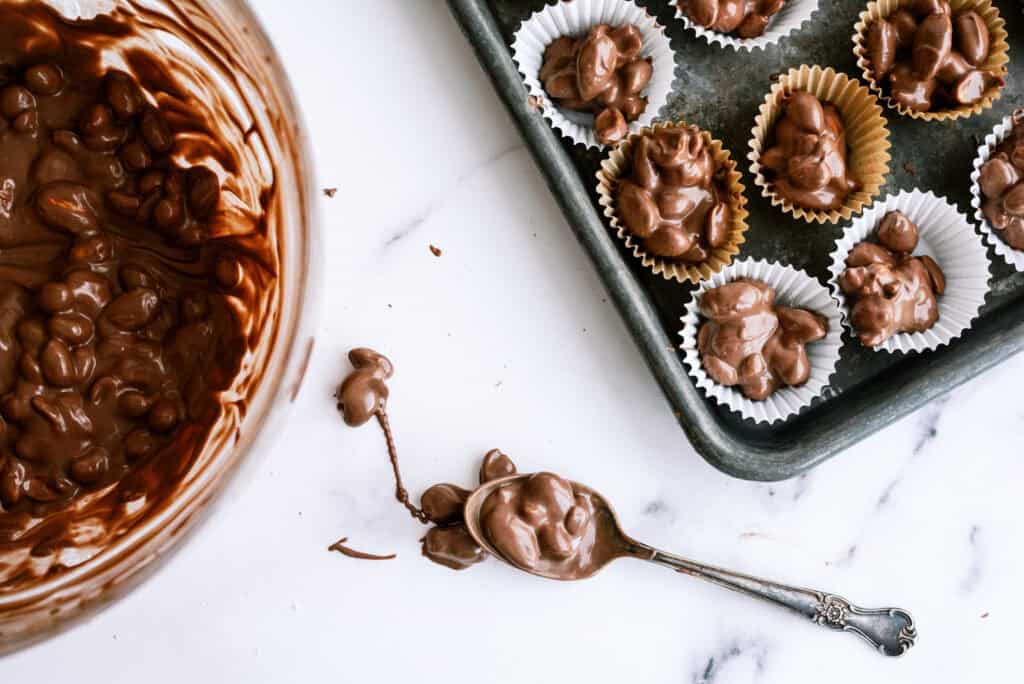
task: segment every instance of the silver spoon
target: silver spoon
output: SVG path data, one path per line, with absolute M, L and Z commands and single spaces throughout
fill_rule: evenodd
M 508 559 L 493 546 L 481 526 L 481 508 L 488 496 L 498 489 L 518 480 L 527 478 L 531 474 L 517 474 L 488 482 L 474 491 L 465 504 L 464 513 L 467 529 L 478 544 L 492 555 L 521 570 L 550 579 L 584 579 L 596 573 L 612 560 L 622 557 L 631 557 L 659 564 L 794 611 L 831 630 L 851 632 L 863 638 L 881 653 L 888 656 L 901 656 L 914 645 L 917 635 L 913 618 L 907 611 L 897 608 L 864 609 L 835 594 L 785 585 L 695 562 L 657 549 L 634 540 L 623 532 L 613 509 L 604 497 L 593 490 L 574 482 L 574 490 L 589 493 L 595 506 L 596 536 L 606 551 L 582 566 L 576 565 L 572 578 L 521 566 Z

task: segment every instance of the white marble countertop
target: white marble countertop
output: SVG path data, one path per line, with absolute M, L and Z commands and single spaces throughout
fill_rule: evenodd
M 747 484 L 714 471 L 692 450 L 446 8 L 439 0 L 337 1 L 254 3 L 294 80 L 313 138 L 320 185 L 339 187 L 334 199 L 321 198 L 326 254 L 325 305 L 314 356 L 290 426 L 257 472 L 229 489 L 216 514 L 147 583 L 82 626 L 0 663 L 5 683 L 43 672 L 51 682 L 470 682 L 546 682 L 576 674 L 578 681 L 660 683 L 929 682 L 1004 681 L 1020 632 L 1024 554 L 1018 516 L 1024 465 L 1018 445 L 1024 421 L 1019 385 L 1024 358 L 1013 359 L 798 479 L 778 484 Z M 420 527 L 395 503 L 382 438 L 374 426 L 350 430 L 337 417 L 331 395 L 347 368 L 345 350 L 360 345 L 377 346 L 397 363 L 390 406 L 409 488 L 416 493 L 436 480 L 470 484 L 482 453 L 498 445 L 526 469 L 551 469 L 591 484 L 613 500 L 627 529 L 642 540 L 698 559 L 841 594 L 865 606 L 899 605 L 913 611 L 921 634 L 916 648 L 903 659 L 883 659 L 851 636 L 832 634 L 779 610 L 653 566 L 623 560 L 588 582 L 565 584 L 535 579 L 492 561 L 457 574 L 419 557 Z M 324 550 L 342 534 L 363 550 L 399 553 L 390 563 L 359 562 Z

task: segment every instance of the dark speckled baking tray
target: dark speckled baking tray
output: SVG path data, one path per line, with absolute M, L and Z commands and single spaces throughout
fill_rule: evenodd
M 894 355 L 867 350 L 846 334 L 840 365 L 824 398 L 788 422 L 771 426 L 745 421 L 706 398 L 693 384 L 678 353 L 680 318 L 692 287 L 668 282 L 647 272 L 612 234 L 597 209 L 595 175 L 602 153 L 569 144 L 529 103 L 509 47 L 518 24 L 544 5 L 543 0 L 449 0 L 449 5 L 526 142 L 576 236 L 592 260 L 692 444 L 714 466 L 739 478 L 768 481 L 792 478 L 1024 348 L 1024 274 L 1017 273 L 990 250 L 993 278 L 987 303 L 971 331 L 948 347 L 922 354 Z M 852 52 L 852 27 L 868 0 L 823 0 L 813 23 L 766 51 L 738 53 L 711 46 L 681 26 L 667 0 L 641 0 L 667 29 L 678 58 L 674 94 L 661 118 L 681 119 L 714 132 L 740 161 L 750 205 L 750 228 L 741 256 L 782 260 L 826 281 L 828 256 L 843 226 L 822 226 L 794 222 L 761 198 L 748 170 L 747 148 L 754 117 L 776 74 L 803 63 L 830 66 L 860 78 Z M 977 146 L 1003 116 L 1024 104 L 1024 20 L 1019 3 L 1004 0 L 996 2 L 1007 22 L 1011 56 L 1009 83 L 994 108 L 965 121 L 942 123 L 915 122 L 889 113 L 893 161 L 884 194 L 918 186 L 945 196 L 970 215 L 969 178 Z

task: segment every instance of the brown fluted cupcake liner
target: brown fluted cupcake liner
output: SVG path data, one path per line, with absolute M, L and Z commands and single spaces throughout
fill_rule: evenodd
M 867 30 L 874 20 L 887 17 L 902 7 L 907 7 L 911 4 L 910 0 L 876 0 L 869 3 L 866 10 L 861 13 L 854 29 L 853 41 L 854 45 L 853 51 L 866 82 L 888 108 L 896 110 L 899 114 L 926 121 L 941 121 L 969 117 L 993 106 L 994 101 L 1000 97 L 1005 84 L 1009 59 L 1008 35 L 1005 29 L 1005 22 L 991 0 L 949 0 L 953 12 L 972 9 L 980 15 L 985 22 L 990 34 L 990 48 L 988 58 L 978 67 L 996 74 L 997 78 L 979 102 L 952 109 L 924 112 L 912 110 L 896 102 L 875 78 L 873 66 L 870 61 L 867 48 Z
M 706 143 L 710 145 L 715 164 L 716 172 L 724 167 L 726 171 L 731 219 L 730 239 L 727 244 L 710 250 L 709 259 L 696 265 L 650 255 L 644 249 L 641 240 L 634 237 L 618 217 L 615 195 L 619 180 L 630 168 L 633 144 L 644 134 L 657 129 L 690 127 L 684 121 L 659 123 L 635 133 L 614 148 L 603 162 L 597 174 L 599 202 L 611 226 L 646 268 L 668 280 L 697 283 L 710 277 L 730 264 L 734 256 L 739 253 L 739 246 L 745 242 L 745 233 L 748 228 L 745 191 L 736 163 L 722 143 L 705 130 L 699 129 Z
M 808 222 L 831 223 L 849 219 L 871 205 L 879 194 L 889 170 L 890 154 L 889 133 L 882 108 L 875 96 L 860 82 L 832 69 L 803 65 L 781 76 L 768 94 L 755 119 L 748 157 L 756 185 L 762 189 L 762 195 L 783 211 Z M 860 189 L 849 194 L 840 208 L 829 211 L 807 209 L 795 204 L 775 191 L 772 184 L 764 176 L 760 160 L 781 111 L 782 102 L 787 95 L 797 91 L 806 91 L 835 106 L 842 117 L 846 139 L 848 176 L 860 183 Z

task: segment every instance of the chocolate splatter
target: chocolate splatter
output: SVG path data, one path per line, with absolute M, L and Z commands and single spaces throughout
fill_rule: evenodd
M 344 544 L 348 541 L 348 537 L 343 537 L 326 548 L 330 551 L 336 551 L 348 557 L 365 560 L 388 560 L 396 558 L 396 554 L 380 555 L 371 554 L 352 549 Z

